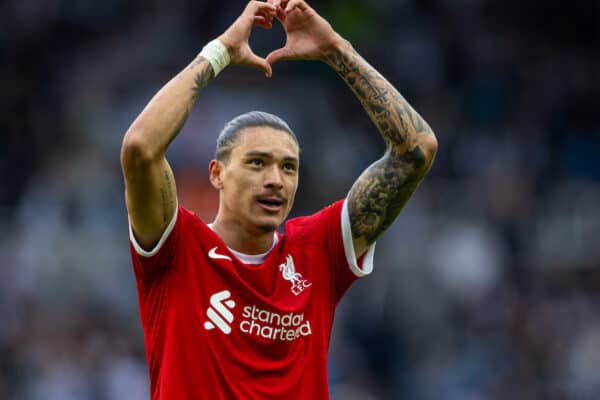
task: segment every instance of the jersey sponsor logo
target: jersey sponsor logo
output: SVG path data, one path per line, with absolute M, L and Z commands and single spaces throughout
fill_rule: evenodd
M 205 330 L 211 330 L 217 327 L 225 334 L 231 334 L 231 324 L 233 321 L 234 317 L 231 311 L 229 310 L 235 308 L 235 301 L 231 299 L 230 300 L 231 294 L 227 289 L 212 295 L 210 298 L 210 302 L 211 306 L 207 309 L 207 316 L 209 320 L 204 323 Z
M 286 258 L 286 263 L 279 264 L 279 270 L 281 271 L 283 279 L 290 281 L 291 285 L 291 291 L 294 295 L 298 296 L 304 290 L 313 284 L 304 279 L 301 274 L 296 272 L 295 267 L 294 261 L 292 256 L 288 255 Z
M 304 313 L 289 313 L 281 314 L 256 307 L 257 306 L 244 306 L 242 315 L 243 319 L 239 325 L 240 329 L 243 333 L 260 337 L 267 339 L 285 341 L 293 341 L 302 337 L 311 335 L 312 331 L 310 321 L 304 319 Z
M 217 253 L 216 251 L 218 247 L 218 246 L 213 247 L 215 248 L 210 249 L 209 253 L 208 251 L 208 256 L 212 259 L 220 259 L 232 261 L 232 260 L 229 256 L 222 254 Z
M 240 331 L 245 335 L 254 336 L 275 341 L 293 341 L 312 334 L 312 328 L 309 320 L 305 320 L 304 313 L 279 313 L 260 308 L 255 305 L 248 305 L 243 307 L 239 325 L 237 325 Z M 207 317 L 209 320 L 204 322 L 204 326 L 206 330 L 212 330 L 218 328 L 225 334 L 229 335 L 232 331 L 234 316 L 231 311 L 235 308 L 236 303 L 231 297 L 230 290 L 224 290 L 214 294 L 210 298 L 210 302 L 211 306 L 207 309 Z

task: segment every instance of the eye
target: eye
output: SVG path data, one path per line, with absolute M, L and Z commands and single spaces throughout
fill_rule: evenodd
M 285 163 L 283 166 L 283 170 L 287 172 L 295 172 L 297 169 L 296 165 L 293 163 Z
M 255 167 L 260 167 L 264 166 L 264 161 L 261 159 L 255 158 L 257 159 L 250 159 L 247 163 L 252 166 Z

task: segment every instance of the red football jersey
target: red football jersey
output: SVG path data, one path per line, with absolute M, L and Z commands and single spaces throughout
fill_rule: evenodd
M 147 253 L 137 244 L 130 227 L 131 252 L 137 285 L 141 319 L 145 336 L 145 345 L 151 383 L 152 400 L 205 399 L 209 400 L 256 399 L 328 399 L 327 354 L 335 307 L 344 293 L 354 280 L 371 272 L 374 245 L 358 263 L 354 254 L 348 214 L 343 199 L 311 216 L 291 219 L 285 223 L 285 231 L 260 265 L 245 264 L 231 251 L 214 231 L 191 212 L 180 206 L 155 249 Z

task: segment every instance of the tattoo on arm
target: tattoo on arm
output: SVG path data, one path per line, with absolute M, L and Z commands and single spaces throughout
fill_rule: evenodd
M 326 61 L 344 80 L 351 88 L 382 135 L 387 145 L 387 150 L 384 156 L 366 169 L 353 186 L 348 197 L 348 207 L 353 235 L 355 239 L 364 238 L 368 244 L 373 243 L 393 222 L 430 167 L 433 157 L 432 151 L 423 145 L 424 136 L 434 135 L 430 127 L 390 83 L 349 46 L 345 51 L 332 51 L 327 57 Z
M 210 80 L 214 77 L 214 72 L 211 65 L 207 60 L 202 57 L 198 57 L 189 67 L 193 69 L 199 67 L 200 67 L 200 71 L 197 74 L 195 80 L 195 86 L 193 87 L 194 95 L 194 100 L 196 99 L 207 85 Z
M 362 58 L 353 48 L 347 51 L 329 53 L 327 59 L 328 64 L 344 79 L 354 92 L 386 141 L 392 144 L 407 144 L 408 140 L 416 134 L 432 134 L 431 129 L 428 125 L 389 82 Z
M 194 103 L 203 90 L 208 84 L 213 77 L 214 73 L 210 63 L 202 57 L 197 57 L 187 68 L 191 70 L 199 70 L 194 79 L 194 86 L 191 88 L 192 92 L 191 100 L 187 106 L 185 111 L 179 118 L 169 138 L 167 145 L 167 148 L 179 133 L 185 124 Z
M 172 180 L 170 174 L 168 170 L 163 170 L 164 183 L 160 189 L 162 203 L 163 215 L 163 223 L 167 224 L 171 216 L 172 211 L 175 206 L 175 201 L 173 195 L 174 189 Z
M 424 175 L 420 170 L 425 163 L 425 157 L 421 149 L 418 145 L 413 151 L 409 151 L 398 157 L 384 156 L 366 169 L 353 186 L 348 199 L 348 207 L 353 235 L 354 239 L 364 237 L 368 244 L 372 244 L 394 221 Z

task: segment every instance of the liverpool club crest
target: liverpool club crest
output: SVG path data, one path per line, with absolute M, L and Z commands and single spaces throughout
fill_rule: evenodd
M 286 263 L 279 264 L 279 270 L 281 271 L 283 279 L 290 281 L 291 285 L 291 291 L 294 295 L 298 295 L 305 289 L 311 286 L 313 284 L 302 278 L 301 274 L 296 272 L 295 269 L 294 261 L 291 255 L 286 256 Z

